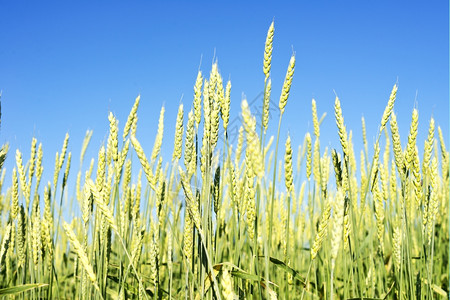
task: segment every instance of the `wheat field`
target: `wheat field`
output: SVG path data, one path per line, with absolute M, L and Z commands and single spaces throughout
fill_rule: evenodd
M 339 98 L 335 99 L 334 116 L 340 143 L 329 148 L 320 144 L 321 119 L 314 99 L 311 103 L 311 120 L 315 131 L 306 134 L 300 146 L 291 145 L 291 138 L 279 141 L 281 122 L 287 106 L 295 67 L 295 54 L 290 58 L 279 99 L 272 92 L 271 67 L 274 27 L 273 22 L 268 29 L 263 57 L 264 91 L 262 115 L 255 115 L 247 101 L 240 101 L 241 121 L 236 144 L 229 140 L 231 82 L 223 82 L 217 63 L 213 63 L 209 75 L 199 71 L 195 82 L 192 103 L 180 104 L 175 125 L 174 141 L 163 141 L 173 144 L 173 153 L 162 153 L 165 108 L 161 108 L 153 149 L 143 149 L 137 137 L 140 96 L 136 98 L 124 126 L 110 112 L 108 139 L 88 164 L 83 164 L 93 131 L 86 132 L 79 160 L 74 163 L 68 135 L 64 139 L 61 151 L 56 154 L 53 179 L 41 183 L 43 171 L 43 141 L 31 140 L 31 157 L 25 158 L 18 149 L 14 154 L 5 143 L 0 152 L 1 181 L 0 220 L 0 295 L 6 299 L 436 299 L 448 299 L 449 281 L 449 156 L 441 129 L 431 117 L 428 124 L 420 124 L 428 133 L 425 141 L 416 141 L 419 128 L 417 109 L 412 114 L 409 135 L 400 137 L 395 111 L 397 84 L 392 89 L 379 123 L 374 144 L 368 145 L 364 118 L 360 129 L 364 136 L 362 149 L 354 149 L 351 129 L 347 130 Z M 278 101 L 279 123 L 269 124 L 269 101 Z M 7 156 L 16 162 L 11 178 L 6 179 L 3 164 Z M 278 125 L 277 136 L 268 136 L 267 128 Z M 76 172 L 76 182 L 68 181 L 69 172 Z

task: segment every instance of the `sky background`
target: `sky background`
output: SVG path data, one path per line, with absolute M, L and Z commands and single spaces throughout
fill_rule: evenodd
M 265 37 L 271 21 L 276 21 L 272 65 L 272 101 L 277 105 L 291 53 L 296 52 L 296 69 L 281 129 L 281 142 L 290 133 L 293 145 L 299 145 L 308 131 L 312 133 L 311 98 L 316 98 L 319 115 L 328 112 L 321 128 L 321 146 L 341 149 L 334 119 L 334 92 L 339 96 L 347 129 L 352 130 L 357 158 L 362 147 L 361 116 L 365 116 L 369 143 L 373 143 L 393 85 L 398 81 L 399 88 L 395 105 L 403 146 L 406 142 L 413 107 L 419 110 L 418 147 L 422 151 L 431 115 L 442 128 L 448 146 L 449 122 L 449 1 L 362 1 L 232 2 L 148 2 L 134 1 L 122 2 L 98 1 L 94 3 L 69 1 L 49 2 L 0 1 L 0 82 L 2 113 L 0 143 L 10 143 L 10 153 L 5 165 L 8 171 L 5 184 L 10 185 L 10 172 L 14 165 L 14 149 L 20 149 L 27 161 L 32 137 L 43 143 L 45 176 L 43 183 L 52 178 L 55 151 L 60 151 L 66 131 L 70 134 L 69 150 L 73 152 L 73 170 L 70 176 L 74 183 L 78 169 L 80 148 L 86 131 L 91 128 L 94 132 L 86 157 L 89 161 L 105 142 L 108 132 L 108 111 L 113 112 L 118 119 L 121 132 L 137 94 L 141 96 L 137 136 L 149 156 L 156 132 L 160 107 L 165 106 L 165 134 L 163 144 L 163 157 L 170 161 L 172 155 L 174 129 L 178 105 L 182 102 L 185 108 L 185 121 L 193 99 L 193 87 L 198 69 L 209 76 L 212 60 L 217 57 L 221 76 L 232 82 L 230 123 L 239 117 L 241 100 L 245 96 L 250 103 L 262 92 L 264 84 L 262 68 Z M 272 115 L 269 134 L 276 134 L 278 115 Z M 261 104 L 261 99 L 252 105 L 253 113 Z

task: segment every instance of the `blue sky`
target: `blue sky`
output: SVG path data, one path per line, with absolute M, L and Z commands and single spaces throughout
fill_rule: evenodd
M 0 1 L 0 83 L 2 111 L 0 143 L 10 142 L 11 150 L 6 166 L 9 174 L 14 164 L 14 152 L 17 147 L 28 157 L 31 139 L 34 135 L 43 145 L 47 180 L 51 178 L 55 152 L 60 150 L 66 131 L 70 134 L 69 148 L 72 152 L 77 166 L 82 140 L 87 129 L 95 130 L 86 158 L 97 157 L 96 152 L 105 140 L 108 132 L 108 112 L 112 111 L 118 118 L 121 130 L 136 96 L 141 94 L 141 105 L 139 109 L 138 137 L 146 151 L 150 152 L 156 132 L 160 107 L 164 104 L 166 111 L 163 156 L 169 160 L 173 149 L 173 134 L 178 105 L 182 100 L 186 111 L 191 107 L 194 82 L 199 68 L 208 75 L 213 58 L 217 57 L 222 77 L 232 81 L 231 118 L 238 117 L 243 93 L 250 102 L 263 90 L 262 66 L 265 37 L 271 21 L 275 19 L 275 33 L 272 66 L 272 100 L 277 103 L 292 50 L 296 53 L 297 62 L 291 93 L 283 119 L 281 140 L 289 131 L 294 145 L 301 143 L 306 132 L 312 132 L 311 99 L 316 98 L 319 113 L 328 112 L 322 126 L 321 146 L 340 148 L 333 112 L 334 90 L 340 98 L 347 128 L 353 130 L 356 152 L 361 149 L 361 116 L 365 116 L 369 143 L 373 141 L 392 87 L 398 79 L 399 89 L 395 106 L 403 143 L 406 143 L 412 109 L 419 109 L 419 149 L 423 148 L 429 119 L 432 115 L 448 139 L 449 125 L 449 12 L 448 1 L 342 1 L 254 2 L 242 3 L 230 1 L 225 3 L 199 2 L 149 2 L 139 1 L 119 2 L 99 1 L 94 3 L 69 1 L 49 2 Z M 271 133 L 277 130 L 277 115 L 270 122 Z

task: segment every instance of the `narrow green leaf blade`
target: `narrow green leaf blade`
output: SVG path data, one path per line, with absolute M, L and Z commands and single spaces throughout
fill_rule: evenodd
M 48 284 L 44 284 L 38 283 L 36 284 L 28 284 L 17 286 L 0 289 L 0 295 L 14 295 L 27 291 L 37 288 L 48 286 Z

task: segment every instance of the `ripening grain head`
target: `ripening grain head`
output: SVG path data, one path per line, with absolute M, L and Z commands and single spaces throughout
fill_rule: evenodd
M 295 65 L 295 55 L 294 53 L 291 57 L 288 67 L 283 85 L 279 103 L 279 107 L 281 114 L 281 116 L 284 112 L 285 108 L 289 95 L 294 73 Z

